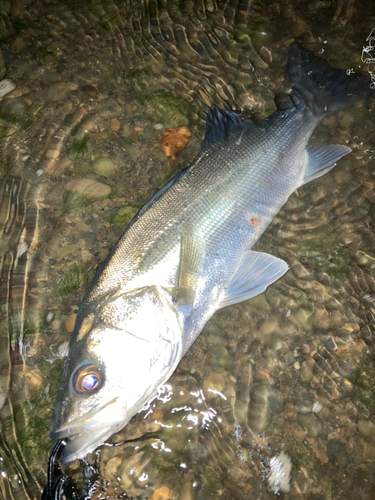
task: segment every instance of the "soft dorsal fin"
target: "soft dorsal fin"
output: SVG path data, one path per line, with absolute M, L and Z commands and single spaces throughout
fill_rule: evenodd
M 234 112 L 230 110 L 225 110 L 213 105 L 207 112 L 205 136 L 200 149 L 199 156 L 203 154 L 211 145 L 228 137 L 231 133 L 240 128 L 243 128 L 253 123 L 242 119 Z

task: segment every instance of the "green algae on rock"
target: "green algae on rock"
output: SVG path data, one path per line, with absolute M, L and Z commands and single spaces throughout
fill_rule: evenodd
M 148 120 L 154 123 L 162 123 L 165 128 L 176 128 L 182 126 L 188 126 L 189 122 L 187 115 L 187 108 L 185 103 L 182 99 L 166 94 L 155 94 L 144 98 L 144 114 L 147 119 Z
M 125 205 L 118 209 L 118 211 L 112 216 L 111 221 L 112 223 L 123 228 L 126 228 L 135 215 L 139 210 L 140 207 L 128 205 Z

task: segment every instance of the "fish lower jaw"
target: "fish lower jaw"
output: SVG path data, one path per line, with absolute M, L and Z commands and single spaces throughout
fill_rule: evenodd
M 60 439 L 74 440 L 76 436 L 77 438 L 81 433 L 78 432 L 73 434 L 69 429 L 60 429 L 62 430 L 54 431 L 50 431 L 50 432 L 49 436 L 51 440 L 62 440 Z
M 121 429 L 124 425 L 118 423 L 112 426 L 91 429 L 78 432 L 74 429 L 65 428 L 50 432 L 50 438 L 54 440 L 66 439 L 67 443 L 60 458 L 60 462 L 65 464 L 66 463 L 74 461 L 76 459 L 81 459 L 101 445 L 113 434 Z

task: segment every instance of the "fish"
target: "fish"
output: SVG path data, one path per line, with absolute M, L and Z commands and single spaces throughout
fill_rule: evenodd
M 351 149 L 344 145 L 313 145 L 308 141 L 321 118 L 342 109 L 370 96 L 370 81 L 367 75 L 347 74 L 345 70 L 335 68 L 296 41 L 289 46 L 287 67 L 290 89 L 289 97 L 267 118 L 257 121 L 245 120 L 232 111 L 213 107 L 207 113 L 205 136 L 198 157 L 170 181 L 138 212 L 101 265 L 86 292 L 79 308 L 66 362 L 52 415 L 50 439 L 69 439 L 62 452 L 61 463 L 84 457 L 125 426 L 156 394 L 159 387 L 166 383 L 185 354 L 217 310 L 249 299 L 259 294 L 286 273 L 289 265 L 279 257 L 251 250 L 291 194 L 299 187 L 327 173 Z

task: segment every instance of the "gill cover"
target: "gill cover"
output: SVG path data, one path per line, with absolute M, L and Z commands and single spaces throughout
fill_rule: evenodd
M 177 313 L 168 292 L 159 287 L 152 286 L 113 295 L 97 313 L 90 329 L 82 337 L 76 332 L 77 341 L 72 343 L 65 368 L 63 381 L 58 394 L 52 420 L 50 437 L 55 440 L 69 435 L 70 440 L 64 450 L 62 460 L 66 462 L 82 457 L 104 442 L 110 435 L 119 430 L 155 395 L 159 386 L 166 382 L 182 357 L 182 332 Z

